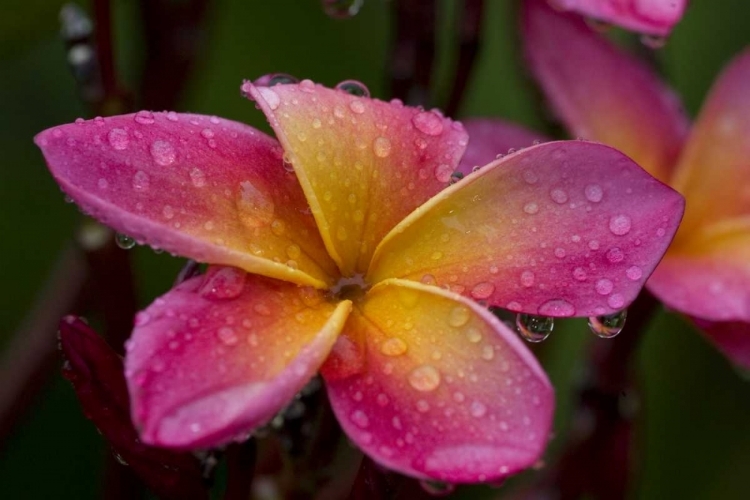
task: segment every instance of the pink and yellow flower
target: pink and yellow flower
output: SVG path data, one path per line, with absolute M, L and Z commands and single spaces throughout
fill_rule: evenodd
M 434 112 L 357 96 L 305 82 L 270 86 L 242 85 L 266 115 L 279 141 L 241 124 L 209 116 L 144 112 L 59 126 L 40 133 L 36 139 L 62 189 L 90 214 L 140 241 L 211 264 L 206 274 L 183 282 L 139 314 L 127 348 L 126 369 L 134 420 L 145 442 L 175 448 L 213 447 L 243 437 L 273 417 L 320 369 L 333 408 L 347 436 L 378 462 L 407 475 L 459 483 L 499 479 L 535 463 L 549 439 L 554 393 L 541 367 L 515 334 L 487 310 L 486 305 L 551 316 L 591 316 L 618 312 L 634 299 L 670 242 L 683 212 L 683 199 L 613 148 L 580 141 L 545 143 L 499 159 L 454 185 L 448 185 L 469 140 L 462 126 Z
M 663 37 L 668 35 L 676 23 L 680 21 L 687 5 L 687 0 L 548 0 L 554 8 L 561 10 L 569 10 L 602 21 L 618 25 L 624 28 L 649 35 Z
M 685 217 L 673 244 L 648 283 L 649 289 L 669 307 L 692 317 L 724 353 L 737 364 L 750 368 L 750 152 L 750 51 L 745 51 L 730 63 L 715 83 L 695 123 L 690 127 L 677 98 L 648 67 L 587 27 L 580 18 L 555 12 L 536 0 L 526 1 L 523 26 L 528 59 L 554 109 L 574 135 L 607 143 L 625 152 L 658 179 L 668 183 L 685 196 L 687 203 Z

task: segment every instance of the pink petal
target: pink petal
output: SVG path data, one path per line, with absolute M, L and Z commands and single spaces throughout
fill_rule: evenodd
M 522 312 L 547 316 L 590 316 L 608 314 L 624 308 L 634 299 L 665 252 L 678 226 L 685 203 L 680 195 L 650 176 L 620 152 L 604 145 L 579 141 L 561 141 L 532 146 L 496 161 L 443 191 L 408 217 L 386 237 L 376 251 L 367 280 L 376 282 L 392 277 L 403 278 L 444 287 L 490 304 Z
M 592 31 L 578 16 L 555 12 L 542 0 L 526 0 L 523 12 L 523 33 L 526 54 L 532 70 L 553 108 L 573 135 L 611 145 L 625 153 L 658 179 L 666 183 L 684 140 L 688 122 L 676 97 L 645 64 L 614 46 L 605 38 Z
M 460 163 L 458 171 L 465 175 L 471 173 L 475 168 L 483 166 L 495 160 L 497 156 L 506 154 L 512 149 L 518 149 L 530 146 L 536 143 L 550 140 L 541 134 L 502 120 L 483 118 L 475 118 L 462 121 L 466 131 L 469 135 L 469 143 Z
M 737 243 L 745 248 L 743 255 L 732 255 L 727 251 L 732 248 L 731 241 L 724 241 L 725 249 L 711 254 L 690 255 L 670 251 L 649 280 L 648 287 L 668 307 L 694 317 L 712 321 L 750 321 L 750 237 L 744 237 Z
M 714 84 L 688 139 L 685 149 L 675 170 L 672 185 L 684 195 L 688 201 L 684 222 L 678 235 L 678 241 L 688 246 L 703 245 L 711 240 L 705 233 L 726 232 L 721 227 L 732 226 L 750 237 L 750 148 L 750 49 L 746 49 L 729 64 Z
M 327 356 L 347 317 L 352 304 L 346 300 L 337 306 L 326 301 L 321 293 L 313 289 L 244 273 L 236 268 L 212 267 L 207 274 L 187 281 L 170 291 L 137 316 L 135 330 L 127 346 L 126 371 L 132 406 L 132 415 L 144 442 L 166 447 L 189 448 L 217 446 L 244 436 L 273 417 L 314 375 Z
M 366 271 L 373 251 L 384 235 L 409 213 L 440 190 L 449 182 L 467 143 L 467 136 L 459 123 L 454 123 L 435 112 L 404 106 L 399 102 L 388 103 L 374 99 L 354 96 L 342 91 L 329 89 L 306 80 L 297 85 L 277 85 L 273 87 L 256 87 L 247 81 L 242 90 L 256 101 L 266 115 L 299 178 L 330 254 L 338 264 L 343 275 Z
M 543 370 L 516 335 L 484 308 L 455 294 L 438 288 L 400 280 L 390 280 L 374 286 L 353 311 L 346 326 L 346 335 L 366 339 L 364 371 L 344 378 L 326 379 L 330 401 L 339 421 L 349 437 L 372 458 L 386 467 L 408 475 L 456 483 L 489 481 L 505 477 L 531 465 L 539 459 L 548 441 L 554 402 L 553 391 Z
M 682 17 L 687 4 L 687 0 L 549 0 L 550 4 L 559 9 L 575 11 L 586 16 L 602 21 L 612 23 L 631 30 L 657 36 L 667 36 Z
M 704 333 L 709 340 L 732 362 L 739 367 L 746 370 L 750 369 L 750 324 L 746 322 L 713 322 L 702 320 L 694 319 L 695 323 Z
M 60 126 L 42 132 L 35 139 L 44 154 L 52 173 L 65 192 L 93 216 L 117 230 L 154 246 L 204 262 L 233 265 L 257 273 L 289 281 L 322 287 L 337 270 L 325 251 L 295 175 L 284 170 L 281 147 L 272 139 L 245 125 L 214 117 L 169 113 L 140 112 L 134 115 L 119 116 Z

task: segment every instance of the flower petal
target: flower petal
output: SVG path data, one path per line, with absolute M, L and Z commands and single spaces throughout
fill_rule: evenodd
M 526 54 L 533 72 L 554 109 L 573 135 L 611 145 L 624 152 L 659 180 L 666 182 L 684 141 L 688 123 L 677 98 L 642 62 L 623 52 L 590 28 L 577 16 L 555 12 L 542 0 L 527 0 L 524 5 L 523 30 Z
M 257 88 L 247 81 L 242 89 L 255 100 L 267 116 L 297 173 L 330 254 L 344 275 L 365 271 L 376 246 L 387 232 L 409 213 L 445 186 L 456 168 L 467 143 L 467 137 L 462 127 L 434 112 L 352 95 L 345 92 L 326 88 L 306 80 L 299 84 Z
M 690 316 L 713 321 L 750 321 L 750 231 L 743 234 L 717 239 L 713 242 L 714 247 L 705 253 L 682 253 L 671 250 L 660 264 L 648 282 L 648 288 L 668 306 Z
M 674 175 L 673 186 L 685 196 L 688 202 L 684 221 L 676 241 L 678 245 L 694 246 L 700 240 L 707 240 L 703 232 L 715 232 L 717 225 L 744 225 L 746 233 L 750 235 L 750 139 L 750 48 L 731 62 L 715 83 L 697 121 L 694 126 Z
M 329 379 L 324 372 L 332 406 L 347 435 L 371 457 L 386 467 L 413 476 L 457 483 L 487 481 L 507 476 L 531 465 L 539 459 L 548 441 L 554 403 L 553 390 L 541 367 L 516 335 L 484 308 L 451 292 L 407 281 L 389 280 L 373 287 L 355 308 L 346 327 L 348 333 L 365 339 L 366 371 L 346 378 Z
M 634 299 L 667 248 L 680 220 L 684 205 L 683 197 L 650 176 L 624 155 L 607 146 L 579 141 L 561 141 L 533 146 L 498 160 L 443 191 L 408 217 L 386 237 L 376 251 L 368 278 L 371 283 L 393 277 L 435 284 L 489 303 L 516 311 L 547 316 L 589 316 L 607 314 L 624 308 Z
M 709 340 L 733 363 L 739 367 L 746 370 L 750 369 L 750 324 L 746 322 L 710 322 L 694 319 L 694 322 L 703 332 Z
M 274 416 L 312 377 L 326 358 L 348 315 L 352 303 L 345 301 L 336 306 L 324 300 L 322 293 L 313 289 L 245 273 L 235 268 L 212 267 L 207 274 L 187 281 L 172 290 L 137 316 L 134 334 L 128 345 L 126 372 L 133 407 L 132 414 L 145 442 L 167 447 L 188 448 L 218 446 L 245 435 Z
M 481 167 L 495 160 L 497 156 L 507 154 L 510 149 L 518 149 L 530 146 L 536 143 L 550 140 L 541 134 L 515 124 L 496 119 L 476 118 L 463 121 L 464 127 L 469 136 L 469 143 L 460 163 L 458 171 L 466 176 L 477 167 Z
M 134 115 L 125 115 L 60 126 L 42 132 L 35 139 L 44 154 L 52 173 L 64 191 L 92 215 L 115 229 L 154 246 L 204 262 L 233 265 L 255 273 L 298 283 L 323 287 L 335 269 L 317 233 L 313 218 L 307 212 L 307 204 L 294 174 L 284 171 L 280 146 L 271 138 L 245 125 L 213 117 L 181 114 L 140 112 Z
M 687 0 L 549 0 L 552 5 L 558 9 L 571 10 L 598 20 L 615 24 L 634 31 L 657 36 L 666 36 L 681 19 L 687 4 Z

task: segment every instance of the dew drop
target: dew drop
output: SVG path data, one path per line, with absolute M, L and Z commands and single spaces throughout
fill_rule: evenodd
M 201 169 L 197 168 L 192 168 L 189 173 L 192 185 L 197 188 L 205 187 L 206 181 L 205 174 Z
M 478 401 L 474 401 L 470 406 L 470 413 L 473 417 L 480 418 L 486 414 L 487 410 L 486 406 L 482 403 Z
M 139 169 L 134 175 L 132 181 L 132 186 L 134 190 L 139 191 L 145 191 L 149 188 L 150 184 L 150 180 L 149 175 L 145 172 Z
M 276 74 L 267 75 L 264 80 L 265 86 L 270 87 L 277 85 L 288 84 L 294 84 L 299 82 L 299 79 L 291 75 L 282 73 L 274 73 Z M 258 85 L 261 85 L 260 81 L 255 83 Z
M 473 287 L 471 291 L 471 296 L 475 299 L 479 300 L 488 299 L 493 293 L 495 289 L 494 285 L 490 283 L 486 282 L 481 282 Z
M 153 124 L 155 122 L 155 118 L 153 113 L 149 111 L 143 111 L 137 112 L 134 118 L 135 121 L 140 124 L 147 125 Z
M 584 268 L 580 267 L 578 267 L 574 269 L 573 274 L 574 279 L 578 281 L 585 281 L 587 278 L 587 274 Z
M 522 286 L 528 288 L 532 286 L 533 286 L 535 280 L 535 276 L 533 272 L 528 270 L 521 273 L 520 279 Z
M 129 142 L 127 131 L 121 128 L 115 128 L 110 130 L 107 136 L 108 141 L 111 146 L 116 150 L 124 150 L 128 148 Z
M 171 143 L 167 141 L 157 140 L 152 143 L 150 147 L 150 153 L 155 162 L 159 165 L 166 166 L 173 164 L 176 159 L 176 152 Z
M 470 312 L 468 308 L 464 306 L 456 306 L 450 311 L 448 321 L 449 324 L 454 327 L 460 327 L 464 325 L 469 321 L 470 317 Z
M 389 356 L 398 356 L 403 354 L 407 351 L 408 347 L 406 343 L 401 339 L 396 337 L 392 337 L 384 341 L 381 345 L 380 350 L 382 354 Z
M 446 183 L 450 181 L 452 177 L 454 171 L 449 165 L 445 164 L 439 164 L 435 169 L 434 174 L 436 179 L 440 182 Z
M 253 228 L 262 227 L 272 222 L 274 217 L 275 207 L 274 203 L 269 199 L 255 186 L 249 181 L 242 181 L 236 199 L 236 204 L 240 219 L 247 227 Z
M 616 235 L 621 236 L 627 234 L 631 229 L 631 220 L 629 216 L 623 215 L 618 215 L 612 217 L 609 222 L 609 228 L 612 233 Z
M 613 247 L 607 251 L 606 256 L 607 260 L 611 263 L 615 264 L 621 262 L 624 258 L 624 254 L 622 250 L 618 247 Z
M 569 302 L 563 299 L 554 299 L 546 302 L 541 305 L 538 310 L 539 314 L 544 316 L 565 317 L 569 317 L 575 315 L 575 307 Z
M 603 197 L 603 191 L 600 185 L 594 184 L 590 184 L 585 187 L 584 192 L 586 199 L 591 202 L 597 203 L 601 201 Z
M 390 140 L 384 137 L 377 137 L 373 143 L 373 148 L 375 155 L 381 158 L 384 158 L 389 156 L 391 152 L 391 144 Z M 450 176 L 450 173 L 447 175 Z
M 554 326 L 554 318 L 520 313 L 516 317 L 516 326 L 518 331 L 525 340 L 535 343 L 545 340 L 553 330 Z
M 218 299 L 230 299 L 238 297 L 243 291 L 245 283 L 245 273 L 237 268 L 229 267 L 212 267 L 206 274 L 204 280 L 199 289 L 198 292 L 202 297 Z
M 365 428 L 369 426 L 369 419 L 363 411 L 359 410 L 354 410 L 350 417 L 352 421 L 360 428 Z
M 336 85 L 336 89 L 355 96 L 360 97 L 370 97 L 370 93 L 368 88 L 362 83 L 358 81 L 354 80 L 345 80 Z
M 129 236 L 121 233 L 116 233 L 115 239 L 117 246 L 123 249 L 128 250 L 133 248 L 136 244 L 135 240 Z
M 227 327 L 222 327 L 218 330 L 217 334 L 221 342 L 228 346 L 236 345 L 239 341 L 239 339 L 235 332 L 233 328 Z
M 623 330 L 627 315 L 627 310 L 625 309 L 610 315 L 591 317 L 588 320 L 589 327 L 594 334 L 602 338 L 612 338 L 619 334 Z
M 642 277 L 643 273 L 641 268 L 637 266 L 630 266 L 626 271 L 626 276 L 630 279 L 634 281 L 638 280 Z
M 442 134 L 443 130 L 443 120 L 435 113 L 431 111 L 424 111 L 418 113 L 412 117 L 412 124 L 421 132 L 430 136 L 438 136 Z
M 640 40 L 643 45 L 651 49 L 659 49 L 663 48 L 666 44 L 667 38 L 662 36 L 646 35 L 645 34 L 641 36 Z
M 409 384 L 415 389 L 422 392 L 428 392 L 436 390 L 440 384 L 440 374 L 437 369 L 430 365 L 422 365 L 410 371 L 408 378 Z
M 620 293 L 615 293 L 608 297 L 607 303 L 610 307 L 614 309 L 619 309 L 623 307 L 625 302 L 624 298 Z
M 481 341 L 482 337 L 481 333 L 478 329 L 474 328 L 469 328 L 466 332 L 466 336 L 470 343 L 477 343 Z
M 463 179 L 464 175 L 464 174 L 458 171 L 456 171 L 451 174 L 449 183 L 452 185 Z
M 365 106 L 363 102 L 361 100 L 357 99 L 350 102 L 349 107 L 352 111 L 353 112 L 357 114 L 363 114 L 365 110 Z
M 532 202 L 526 203 L 523 208 L 523 211 L 527 214 L 532 215 L 538 213 L 539 209 L 537 203 Z
M 550 191 L 550 197 L 555 203 L 560 204 L 565 204 L 568 200 L 568 196 L 564 190 L 557 188 Z
M 607 279 L 601 279 L 596 282 L 595 288 L 596 292 L 601 295 L 607 295 L 611 293 L 613 289 L 613 284 L 611 280 Z

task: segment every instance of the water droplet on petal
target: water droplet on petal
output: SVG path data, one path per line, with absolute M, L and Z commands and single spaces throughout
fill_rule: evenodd
M 526 203 L 523 208 L 523 211 L 527 214 L 532 215 L 538 213 L 539 209 L 537 203 L 532 202 Z
M 550 191 L 550 196 L 553 201 L 558 204 L 565 204 L 568 200 L 568 196 L 566 192 L 561 189 L 557 188 Z
M 664 47 L 667 42 L 667 38 L 662 36 L 645 35 L 645 34 L 641 36 L 640 40 L 642 44 L 651 49 L 660 49 Z
M 240 187 L 236 199 L 236 203 L 238 210 L 240 219 L 246 226 L 254 228 L 265 226 L 273 221 L 275 206 L 273 202 L 268 198 L 255 186 L 249 181 L 240 182 Z
M 237 344 L 239 342 L 239 338 L 235 332 L 233 328 L 227 327 L 222 327 L 218 330 L 217 334 L 222 343 L 228 346 L 232 346 Z
M 121 233 L 117 233 L 115 237 L 116 244 L 121 248 L 127 250 L 132 249 L 136 244 L 135 240 L 129 236 Z
M 176 152 L 171 143 L 167 141 L 157 140 L 152 143 L 150 147 L 150 153 L 155 162 L 159 165 L 166 166 L 173 164 L 176 159 Z
M 595 288 L 596 292 L 601 295 L 607 295 L 611 293 L 613 289 L 613 284 L 611 280 L 607 279 L 601 279 L 596 282 Z
M 336 85 L 336 89 L 355 96 L 360 97 L 370 97 L 370 93 L 368 88 L 362 83 L 358 81 L 354 80 L 346 80 Z
M 528 270 L 521 273 L 520 279 L 522 286 L 526 287 L 527 288 L 533 286 L 535 280 L 535 276 L 533 272 Z
M 553 330 L 554 326 L 554 318 L 520 313 L 516 317 L 516 326 L 518 331 L 525 340 L 535 343 L 545 340 Z
M 363 411 L 359 410 L 354 410 L 351 415 L 351 419 L 357 426 L 361 428 L 365 428 L 369 426 L 369 419 Z
M 245 273 L 237 268 L 229 267 L 211 267 L 206 274 L 203 282 L 198 291 L 201 296 L 209 298 L 222 299 L 231 299 L 240 295 L 244 288 L 245 282 Z
M 452 185 L 456 183 L 460 180 L 463 179 L 464 175 L 462 172 L 456 171 L 451 174 L 449 183 Z
M 601 186 L 595 184 L 591 184 L 586 186 L 584 191 L 586 199 L 591 202 L 597 203 L 601 201 L 603 197 L 603 191 Z
M 626 276 L 630 279 L 634 281 L 638 280 L 642 277 L 643 273 L 642 269 L 640 267 L 636 266 L 632 266 L 626 270 Z
M 147 125 L 153 124 L 155 122 L 155 118 L 153 113 L 149 111 L 140 111 L 136 113 L 134 119 L 137 123 Z
M 486 414 L 487 410 L 486 406 L 482 403 L 478 401 L 474 401 L 470 406 L 470 414 L 476 418 L 480 418 Z
M 474 286 L 471 291 L 471 295 L 474 299 L 479 300 L 488 299 L 493 293 L 495 289 L 494 285 L 488 282 L 483 282 Z
M 116 150 L 124 150 L 128 148 L 129 142 L 127 131 L 121 128 L 115 128 L 110 130 L 107 136 L 109 144 Z
M 593 333 L 602 338 L 612 338 L 619 334 L 623 330 L 627 315 L 627 310 L 623 310 L 613 314 L 593 317 L 588 318 L 588 323 L 589 327 Z
M 443 125 L 443 119 L 435 113 L 431 111 L 424 111 L 418 113 L 412 117 L 412 124 L 421 132 L 430 136 L 438 136 L 442 134 L 444 126 Z
M 627 234 L 631 229 L 631 220 L 629 216 L 623 215 L 618 215 L 612 217 L 609 222 L 609 228 L 612 233 L 616 235 L 621 236 Z
M 380 349 L 382 354 L 389 356 L 398 356 L 403 354 L 407 351 L 408 347 L 406 343 L 402 339 L 395 337 L 393 337 L 386 340 L 381 344 Z
M 440 384 L 440 374 L 437 369 L 430 365 L 421 365 L 410 372 L 408 376 L 408 380 L 411 386 L 415 389 L 422 392 L 427 392 L 434 391 Z
M 134 190 L 139 191 L 145 191 L 149 188 L 150 180 L 149 176 L 146 172 L 139 170 L 134 175 L 132 181 L 132 185 Z
M 456 306 L 451 310 L 449 314 L 448 323 L 452 326 L 457 328 L 462 326 L 466 324 L 469 320 L 471 316 L 470 311 L 467 307 L 463 306 Z
M 205 186 L 206 180 L 204 172 L 200 169 L 196 167 L 191 169 L 189 173 L 190 178 L 192 183 L 194 187 L 200 188 Z
M 624 258 L 624 254 L 622 250 L 618 247 L 613 247 L 607 251 L 606 256 L 607 260 L 611 263 L 616 263 L 621 262 Z
M 623 307 L 625 303 L 624 297 L 620 293 L 615 293 L 610 296 L 607 300 L 609 306 L 614 309 L 619 309 Z
M 546 302 L 539 307 L 538 311 L 540 315 L 558 317 L 569 317 L 575 315 L 575 307 L 569 302 L 563 299 L 554 299 Z
M 299 79 L 291 75 L 282 73 L 274 73 L 276 74 L 266 75 L 264 80 L 265 86 L 270 87 L 277 85 L 286 84 L 294 84 L 299 82 Z M 256 85 L 262 85 L 260 81 L 256 81 Z
M 384 137 L 377 137 L 373 143 L 373 148 L 375 155 L 379 157 L 384 158 L 389 156 L 391 151 L 391 144 L 390 140 Z M 450 177 L 450 171 L 448 175 Z

